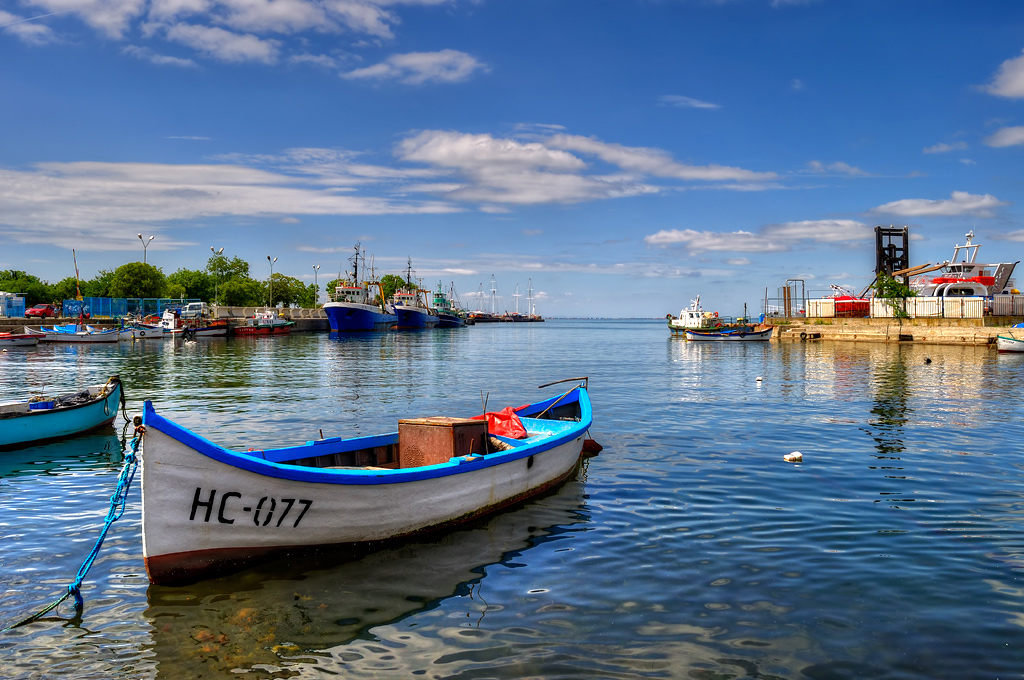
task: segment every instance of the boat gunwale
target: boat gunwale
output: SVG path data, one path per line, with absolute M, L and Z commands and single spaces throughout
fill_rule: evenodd
M 541 438 L 506 451 L 455 457 L 443 463 L 421 467 L 389 469 L 319 468 L 276 462 L 244 452 L 230 450 L 157 413 L 150 400 L 144 401 L 143 420 L 146 426 L 174 439 L 201 455 L 223 464 L 260 475 L 298 482 L 349 485 L 373 485 L 412 482 L 445 477 L 503 465 L 550 450 L 583 436 L 592 424 L 592 412 L 588 394 L 584 387 L 576 387 L 570 392 L 577 392 L 574 399 L 559 404 L 580 403 L 580 421 L 550 421 L 570 423 L 565 431 Z M 275 452 L 275 456 L 291 460 L 309 457 L 318 443 L 314 440 L 302 445 L 267 450 Z M 347 442 L 362 441 L 372 446 L 373 440 L 397 443 L 397 431 L 368 437 L 320 440 L 342 445 Z M 534 407 L 539 410 L 560 397 L 554 397 L 519 409 Z M 331 451 L 318 451 L 313 455 L 323 455 Z M 143 443 L 143 461 L 145 456 Z

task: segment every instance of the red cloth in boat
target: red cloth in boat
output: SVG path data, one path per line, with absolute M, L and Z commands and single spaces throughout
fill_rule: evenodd
M 515 439 L 527 438 L 528 434 L 519 417 L 516 415 L 514 407 L 507 407 L 497 412 L 488 412 L 483 415 L 472 417 L 475 419 L 487 419 L 488 433 Z

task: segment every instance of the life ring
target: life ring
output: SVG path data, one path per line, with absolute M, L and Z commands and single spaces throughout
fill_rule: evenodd
M 746 333 L 741 331 L 739 334 L 740 339 L 741 338 L 745 338 L 746 334 Z
M 145 331 L 139 331 L 139 337 L 145 337 Z
M 800 335 L 801 340 L 806 340 L 807 338 L 807 333 L 805 332 L 801 332 Z
M 717 318 L 718 318 L 719 315 L 717 311 L 714 312 L 714 317 Z

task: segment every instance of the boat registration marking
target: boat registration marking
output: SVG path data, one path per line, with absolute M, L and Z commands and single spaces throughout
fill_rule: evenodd
M 221 524 L 234 524 L 236 511 L 251 514 L 254 525 L 264 527 L 270 525 L 280 504 L 282 511 L 278 514 L 274 527 L 281 527 L 296 505 L 302 506 L 290 527 L 296 529 L 312 504 L 313 500 L 289 498 L 276 499 L 268 496 L 261 497 L 254 505 L 250 503 L 238 507 L 243 497 L 241 493 L 235 491 L 221 492 L 218 504 L 217 497 L 217 490 L 210 490 L 205 500 L 202 487 L 196 487 L 189 520 L 196 521 L 199 514 L 199 521 L 210 523 L 211 517 Z M 238 499 L 238 501 L 229 503 L 232 499 Z M 199 509 L 205 509 L 205 513 L 201 513 Z M 217 508 L 215 517 L 213 510 Z

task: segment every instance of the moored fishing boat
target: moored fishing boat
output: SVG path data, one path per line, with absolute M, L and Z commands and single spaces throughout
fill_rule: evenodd
M 46 342 L 81 343 L 116 343 L 120 338 L 120 329 L 99 330 L 86 325 L 73 323 L 40 328 L 45 337 L 40 340 Z
M 294 322 L 283 319 L 275 310 L 268 309 L 258 311 L 244 323 L 234 327 L 233 334 L 237 336 L 280 335 L 289 334 Z
M 751 324 L 734 320 L 719 316 L 718 312 L 712 312 L 704 310 L 700 303 L 700 295 L 691 301 L 690 307 L 682 309 L 678 317 L 667 315 L 667 324 L 673 335 L 680 335 L 685 334 L 689 331 L 713 332 L 740 331 L 751 334 L 756 328 Z
M 379 295 L 380 287 L 376 281 L 359 281 L 359 263 L 360 257 L 359 244 L 356 244 L 356 254 L 349 260 L 353 262 L 352 277 L 339 281 L 330 301 L 322 305 L 332 332 L 378 331 L 390 329 L 397 321 L 397 316 L 388 312 L 380 305 L 373 302 L 375 289 Z
M 466 315 L 455 303 L 454 285 L 452 285 L 448 294 L 443 290 L 442 283 L 439 281 L 437 289 L 433 294 L 433 308 L 438 318 L 437 328 L 451 328 L 464 327 L 466 324 Z
M 395 328 L 401 330 L 432 328 L 437 326 L 439 320 L 434 310 L 427 307 L 422 298 L 423 291 L 417 285 L 413 284 L 411 276 L 411 258 L 407 268 L 406 286 L 398 290 L 392 295 L 391 310 L 397 317 Z
M 123 402 L 123 390 L 119 377 L 111 376 L 106 383 L 93 385 L 79 391 L 51 397 L 34 397 L 22 400 L 0 403 L 0 448 L 7 448 L 31 442 L 59 438 L 88 431 L 111 423 Z
M 162 337 L 168 338 L 226 337 L 228 333 L 228 321 L 223 319 L 217 320 L 211 319 L 201 314 L 191 315 L 183 314 L 181 310 L 175 309 L 166 309 L 163 314 L 160 325 L 163 332 Z
M 150 580 L 155 583 L 184 580 L 233 569 L 272 553 L 328 545 L 357 545 L 407 537 L 452 526 L 495 511 L 549 489 L 575 474 L 592 416 L 586 378 L 575 378 L 573 387 L 561 394 L 538 402 L 469 419 L 443 417 L 400 420 L 397 432 L 346 439 L 331 437 L 291 447 L 244 452 L 225 449 L 157 413 L 150 400 L 144 405 L 142 452 L 143 553 Z
M 756 341 L 769 341 L 774 327 L 769 327 L 764 329 L 756 329 L 752 330 L 740 329 L 714 330 L 707 331 L 699 330 L 685 330 L 686 339 L 692 341 L 727 341 L 734 342 L 741 341 L 745 342 Z
M 0 349 L 18 346 L 32 346 L 37 345 L 40 340 L 45 338 L 46 334 L 42 332 L 37 332 L 28 327 L 24 327 L 22 333 L 0 332 Z

